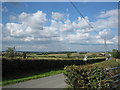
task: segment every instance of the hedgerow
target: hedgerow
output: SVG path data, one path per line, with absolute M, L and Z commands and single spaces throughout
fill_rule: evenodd
M 71 65 L 72 66 L 67 66 L 63 69 L 65 69 L 65 71 L 64 75 L 66 76 L 66 80 L 65 81 L 68 85 L 72 86 L 75 90 L 79 88 L 107 88 L 111 85 L 109 84 L 113 81 L 110 79 L 109 80 L 110 74 L 106 71 L 104 69 L 104 68 L 92 65 L 86 65 L 88 66 L 83 65 L 79 66 Z

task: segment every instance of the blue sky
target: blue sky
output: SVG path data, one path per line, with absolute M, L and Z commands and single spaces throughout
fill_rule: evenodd
M 51 14 L 51 12 L 54 12 L 67 13 L 65 14 L 69 13 L 70 15 L 70 19 L 73 20 L 77 19 L 77 18 L 79 15 L 76 11 L 74 7 L 72 6 L 70 2 L 26 2 L 28 3 L 24 2 L 19 2 L 21 3 L 12 4 L 8 3 L 4 3 L 2 4 L 3 6 L 1 7 L 7 7 L 7 9 L 9 9 L 7 13 L 6 15 L 6 13 L 2 13 L 4 17 L 3 18 L 3 23 L 7 23 L 11 21 L 10 20 L 9 16 L 12 15 L 12 14 L 17 16 L 18 15 L 22 13 L 23 12 L 30 13 L 34 13 L 38 11 L 38 10 L 42 10 L 45 13 L 47 13 L 47 17 L 50 18 Z M 90 21 L 94 21 L 96 20 L 96 16 L 100 14 L 99 13 L 102 11 L 105 11 L 113 9 L 117 9 L 118 7 L 118 3 L 116 2 L 112 3 L 114 2 L 87 2 L 89 3 L 83 2 L 74 2 L 74 3 L 76 6 L 84 16 L 86 16 L 90 17 L 89 19 Z M 66 11 L 66 9 L 69 9 L 69 11 Z
M 21 2 L 19 3 L 3 3 L 2 6 L 2 20 L 3 20 L 1 25 L 3 28 L 3 50 L 5 50 L 9 47 L 11 47 L 15 46 L 17 50 L 38 51 L 65 51 L 69 50 L 74 51 L 103 51 L 104 49 L 104 40 L 100 37 L 105 38 L 106 36 L 108 45 L 107 47 L 109 51 L 115 48 L 117 48 L 117 33 L 118 35 L 117 26 L 117 15 L 118 3 L 116 2 L 74 2 L 75 5 L 79 10 L 85 17 L 86 21 L 81 17 L 75 9 L 70 2 Z M 86 22 L 87 21 L 96 27 L 92 30 Z M 97 35 L 95 32 L 96 30 L 98 33 Z

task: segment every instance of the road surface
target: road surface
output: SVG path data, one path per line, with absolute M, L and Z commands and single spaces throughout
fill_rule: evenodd
M 4 88 L 66 88 L 67 86 L 68 85 L 64 82 L 64 78 L 65 79 L 63 74 L 58 74 L 56 75 L 50 76 L 38 79 L 27 81 L 15 84 L 8 85 L 3 87 Z

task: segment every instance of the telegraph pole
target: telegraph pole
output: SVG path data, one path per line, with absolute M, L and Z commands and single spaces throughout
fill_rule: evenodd
M 105 57 L 107 57 L 107 53 L 106 42 L 106 38 L 104 39 L 105 45 Z

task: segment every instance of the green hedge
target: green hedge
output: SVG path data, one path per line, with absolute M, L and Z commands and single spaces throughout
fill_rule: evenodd
M 110 76 L 110 74 L 103 69 L 105 68 L 101 68 L 93 65 L 87 65 L 89 66 L 82 65 L 78 66 L 72 65 L 73 66 L 68 66 L 64 68 L 66 72 L 64 73 L 66 77 L 66 78 L 65 82 L 69 85 L 71 86 L 76 90 L 79 88 L 107 88 L 109 87 L 111 82 L 113 81 L 107 78 L 111 77 Z
M 82 65 L 84 64 L 83 60 L 24 60 L 26 59 L 22 60 L 18 59 L 14 59 L 10 60 L 12 59 L 3 58 L 2 61 L 2 65 L 3 77 L 11 75 L 18 73 L 22 73 L 35 72 L 42 72 L 52 70 L 62 69 L 66 66 L 73 65 L 73 64 L 78 65 Z M 89 61 L 86 63 L 91 64 L 97 62 L 103 61 L 105 59 L 95 59 L 91 60 L 87 60 Z

